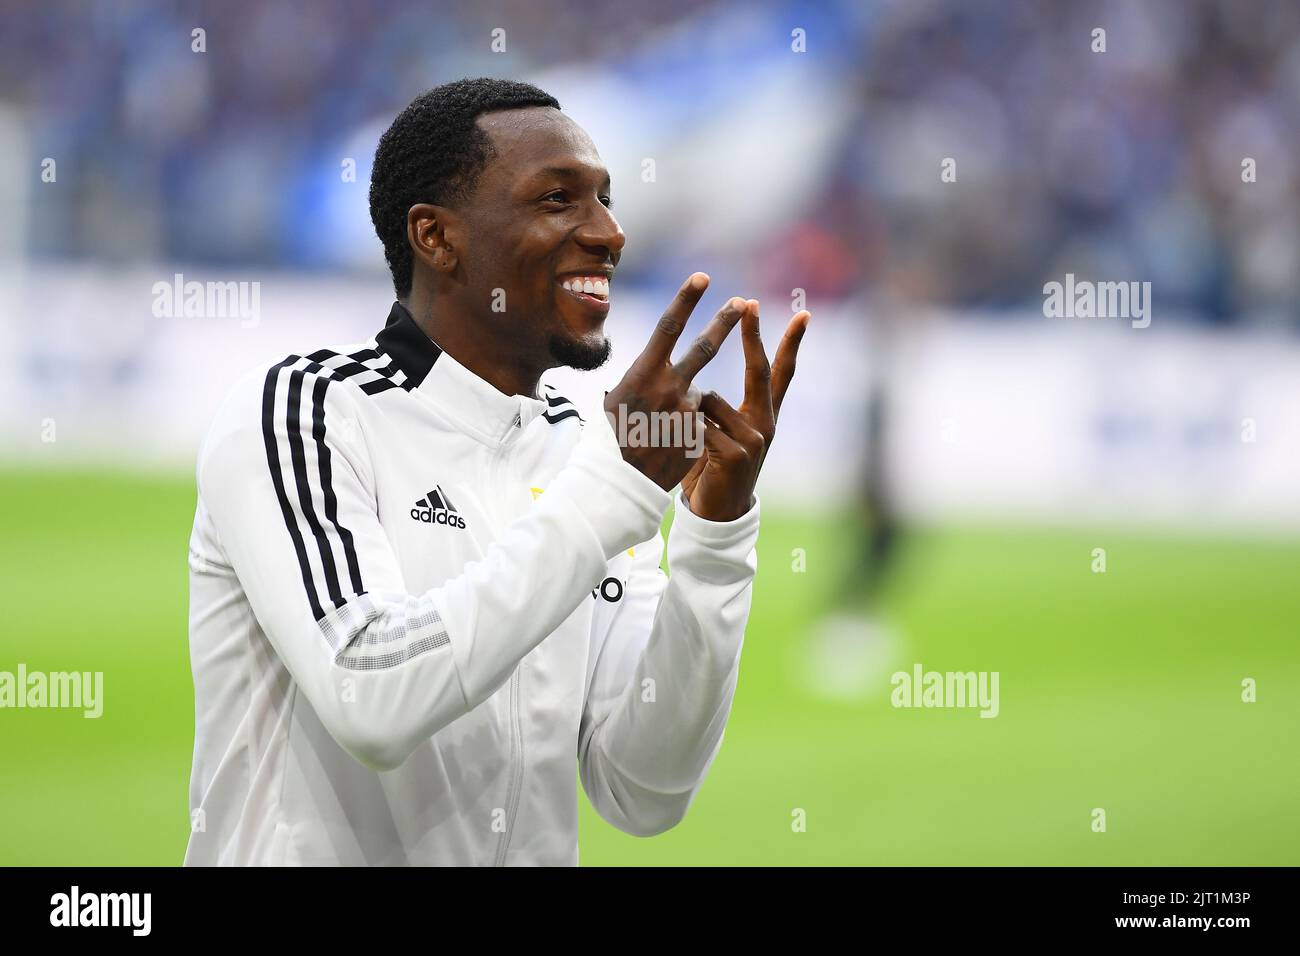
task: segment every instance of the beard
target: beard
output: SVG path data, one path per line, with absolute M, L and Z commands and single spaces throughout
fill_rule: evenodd
M 609 359 L 612 353 L 612 342 L 602 334 L 598 342 L 594 343 L 553 333 L 548 340 L 548 349 L 552 358 L 561 366 L 572 368 L 579 371 L 593 371 L 603 366 Z

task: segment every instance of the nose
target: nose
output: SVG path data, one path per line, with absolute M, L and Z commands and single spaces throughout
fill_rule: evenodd
M 616 265 L 625 244 L 626 237 L 612 211 L 601 202 L 596 201 L 592 212 L 583 222 L 575 234 L 574 239 L 586 249 L 604 258 L 610 258 Z

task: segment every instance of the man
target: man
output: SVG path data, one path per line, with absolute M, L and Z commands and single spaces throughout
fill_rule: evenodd
M 545 93 L 524 83 L 479 79 L 446 84 L 415 99 L 380 139 L 372 179 L 371 214 L 391 268 L 397 297 L 383 329 L 368 343 L 292 356 L 238 384 L 217 415 L 198 458 L 199 501 L 191 544 L 190 640 L 196 695 L 196 733 L 187 864 L 576 864 L 576 760 L 591 803 L 606 820 L 630 834 L 656 835 L 681 821 L 722 741 L 750 600 L 759 512 L 754 486 L 809 315 L 795 315 L 770 368 L 759 335 L 757 301 L 733 298 L 675 365 L 670 352 L 709 280 L 699 272 L 688 278 L 629 372 L 605 398 L 604 413 L 703 416 L 703 449 L 617 441 L 601 409 L 586 413 L 538 382 L 549 367 L 597 368 L 611 351 L 603 326 L 624 235 L 609 209 L 609 178 L 590 140 Z M 689 383 L 740 323 L 747 365 L 744 403 L 737 409 Z M 679 482 L 683 489 L 667 545 L 672 576 L 664 577 L 659 526 Z

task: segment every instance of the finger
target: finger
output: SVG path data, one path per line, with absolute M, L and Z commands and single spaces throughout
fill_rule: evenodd
M 761 454 L 765 444 L 764 436 L 743 414 L 734 408 L 715 391 L 708 391 L 702 396 L 700 404 L 701 412 L 749 454 Z
M 667 364 L 671 359 L 672 351 L 694 308 L 707 288 L 710 280 L 707 274 L 697 271 L 686 280 L 658 322 L 655 329 L 641 354 L 633 365 L 649 368 Z
M 741 462 L 750 454 L 742 444 L 729 435 L 718 425 L 711 422 L 706 424 L 704 436 L 704 444 L 708 453 L 705 467 L 719 468 L 725 462 Z
M 771 387 L 771 367 L 762 342 L 759 321 L 759 302 L 751 298 L 748 311 L 741 321 L 741 334 L 746 364 L 745 373 L 745 393 L 742 407 L 755 416 L 752 424 L 766 434 L 774 422 L 775 416 Z
M 689 382 L 718 352 L 723 341 L 748 308 L 747 300 L 734 296 L 715 316 L 706 328 L 695 340 L 688 352 L 675 364 L 675 370 Z
M 698 443 L 688 447 L 688 457 L 694 457 L 695 460 L 692 466 L 682 480 L 683 485 L 689 487 L 698 479 L 700 473 L 707 464 L 708 457 L 702 448 L 698 450 L 693 456 L 689 454 L 690 451 L 698 448 Z
M 811 312 L 804 310 L 796 314 L 789 323 L 778 347 L 772 370 L 772 393 L 774 420 L 779 414 L 780 408 L 795 371 L 798 350 L 811 317 Z

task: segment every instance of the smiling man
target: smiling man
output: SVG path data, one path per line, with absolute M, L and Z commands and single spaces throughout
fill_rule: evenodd
M 671 353 L 709 278 L 689 276 L 628 373 L 597 409 L 581 409 L 539 381 L 550 367 L 597 368 L 611 353 L 604 325 L 624 236 L 610 209 L 610 178 L 589 138 L 546 93 L 526 84 L 479 78 L 426 92 L 400 114 L 378 144 L 371 187 L 371 213 L 393 275 L 396 298 L 383 328 L 367 343 L 296 353 L 240 382 L 222 405 L 199 453 L 199 502 L 190 545 L 190 640 L 197 712 L 187 864 L 501 865 L 577 863 L 576 761 L 585 791 L 602 818 L 630 834 L 655 835 L 682 820 L 720 746 L 734 691 L 756 560 L 759 507 L 754 488 L 809 315 L 795 315 L 770 366 L 759 335 L 757 301 L 731 298 L 675 364 Z M 690 383 L 738 323 L 746 359 L 745 398 L 739 409 Z M 607 418 L 617 414 L 673 415 L 704 429 L 699 442 L 619 444 Z M 681 485 L 667 548 L 671 578 L 662 572 L 661 520 Z

